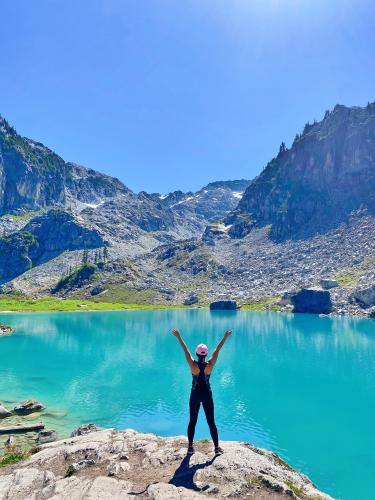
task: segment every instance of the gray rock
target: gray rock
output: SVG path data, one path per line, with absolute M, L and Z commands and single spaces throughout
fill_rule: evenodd
M 105 291 L 105 288 L 103 286 L 99 285 L 95 286 L 91 289 L 90 294 L 93 296 L 100 294 Z
M 326 290 L 334 288 L 339 286 L 339 282 L 337 280 L 331 279 L 321 279 L 320 282 L 321 289 L 322 288 Z
M 39 444 L 43 444 L 55 441 L 57 440 L 57 434 L 55 430 L 43 430 L 38 433 L 38 437 L 37 440 Z
M 233 310 L 237 309 L 237 302 L 233 300 L 218 300 L 220 301 L 215 301 L 210 304 L 210 309 L 213 310 Z
M 352 298 L 356 301 L 363 307 L 367 308 L 375 305 L 375 285 L 373 285 L 368 287 L 360 289 L 356 289 L 352 294 Z
M 92 423 L 88 423 L 90 424 L 83 424 L 76 429 L 71 433 L 71 437 L 74 437 L 84 435 L 101 430 L 101 428 Z
M 87 435 L 78 436 L 73 440 L 67 439 L 44 445 L 41 451 L 31 456 L 28 460 L 14 465 L 0 475 L 0 498 L 8 498 L 9 491 L 13 492 L 12 498 L 26 499 L 37 498 L 52 498 L 83 500 L 89 498 L 102 500 L 139 497 L 148 500 L 184 500 L 212 498 L 219 500 L 230 498 L 286 498 L 293 495 L 290 484 L 298 493 L 298 498 L 313 498 L 317 500 L 332 500 L 329 496 L 319 491 L 307 477 L 291 468 L 272 452 L 239 442 L 221 442 L 224 454 L 213 459 L 212 449 L 205 443 L 196 443 L 196 452 L 186 464 L 187 439 L 183 437 L 161 437 L 129 430 L 121 431 L 107 429 Z M 58 463 L 65 466 L 65 478 L 57 467 Z M 128 458 L 127 462 L 120 461 L 125 449 Z M 211 495 L 207 495 L 205 485 L 209 485 Z
M 235 211 L 227 217 L 226 224 L 233 224 L 229 232 L 232 237 L 242 237 L 250 232 L 253 226 L 262 227 L 269 226 L 270 236 L 276 241 L 286 241 L 290 239 L 303 239 L 339 226 L 340 222 L 345 224 L 351 211 L 365 207 L 372 211 L 375 207 L 374 191 L 375 173 L 373 166 L 375 159 L 374 138 L 375 124 L 375 106 L 357 107 L 349 107 L 338 105 L 320 121 L 306 126 L 301 136 L 297 136 L 290 149 L 282 147 L 278 155 L 269 162 L 261 173 L 246 190 Z M 353 182 L 354 176 L 357 180 Z
M 8 335 L 13 332 L 13 328 L 11 326 L 3 324 L 0 323 L 0 336 L 3 335 Z
M 199 302 L 199 300 L 198 296 L 194 293 L 192 294 L 191 294 L 187 297 L 185 299 L 183 303 L 183 305 L 185 305 L 187 306 L 195 304 Z
M 12 413 L 4 407 L 5 406 L 0 405 L 0 419 L 8 417 L 12 415 Z
M 11 447 L 15 446 L 15 440 L 13 436 L 11 435 L 10 434 L 4 443 L 6 448 L 7 447 Z
M 21 415 L 27 415 L 31 413 L 43 411 L 45 408 L 41 403 L 36 400 L 30 399 L 26 400 L 25 400 L 15 407 L 14 410 L 15 413 Z
M 315 288 L 304 288 L 291 296 L 291 302 L 294 307 L 293 312 L 298 313 L 328 314 L 332 311 L 332 304 L 330 295 L 329 291 L 324 290 Z

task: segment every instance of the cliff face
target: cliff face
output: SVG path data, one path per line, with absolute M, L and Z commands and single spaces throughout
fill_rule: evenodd
M 103 197 L 110 197 L 128 193 L 128 189 L 118 180 L 72 163 L 65 163 L 63 159 L 42 144 L 20 136 L 4 119 L 0 117 L 0 215 L 5 213 L 20 210 L 35 210 L 56 205 L 63 205 L 73 198 L 83 202 L 94 203 Z
M 229 234 L 233 237 L 242 237 L 254 227 L 271 226 L 270 235 L 277 241 L 296 238 L 302 238 L 326 231 L 347 220 L 348 215 L 354 210 L 365 207 L 371 213 L 375 213 L 375 102 L 365 108 L 356 107 L 350 108 L 338 105 L 321 122 L 306 126 L 302 136 L 297 136 L 290 150 L 282 147 L 277 157 L 273 159 L 247 189 L 236 210 L 227 219 L 227 223 L 232 225 Z
M 187 441 L 184 437 L 163 438 L 150 434 L 144 434 L 129 430 L 123 431 L 103 430 L 41 446 L 42 450 L 26 461 L 0 470 L 0 497 L 9 500 L 24 498 L 93 499 L 104 500 L 136 497 L 141 499 L 170 500 L 245 498 L 269 499 L 284 498 L 327 500 L 331 498 L 317 489 L 307 477 L 292 469 L 275 454 L 244 443 L 234 442 L 223 442 L 224 455 L 214 457 L 211 443 L 199 442 L 196 453 L 191 457 L 186 457 Z
M 105 242 L 97 230 L 83 225 L 83 221 L 78 217 L 61 210 L 53 210 L 34 218 L 20 230 L 0 238 L 0 283 L 13 278 L 41 263 L 59 255 L 66 250 L 72 250 L 96 248 L 104 246 Z

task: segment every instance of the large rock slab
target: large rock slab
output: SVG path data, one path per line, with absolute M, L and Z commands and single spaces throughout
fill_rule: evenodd
M 375 305 L 375 285 L 355 290 L 352 294 L 352 298 L 363 307 L 367 308 Z
M 328 314 L 332 312 L 332 304 L 330 295 L 329 291 L 316 288 L 303 288 L 291 296 L 291 302 L 294 308 L 292 312 L 299 313 Z
M 108 429 L 43 445 L 41 450 L 26 461 L 0 470 L 0 497 L 9 500 L 32 498 L 71 500 L 91 499 L 104 500 L 127 498 L 136 498 L 159 500 L 172 500 L 244 498 L 270 499 L 287 497 L 304 499 L 327 500 L 332 498 L 318 490 L 306 476 L 294 470 L 275 454 L 267 450 L 255 448 L 251 444 L 236 442 L 223 442 L 224 455 L 215 457 L 211 445 L 205 442 L 197 443 L 196 452 L 193 456 L 186 456 L 187 440 L 183 437 L 164 438 L 150 434 L 144 434 L 131 430 L 120 431 Z
M 237 309 L 237 305 L 236 301 L 232 300 L 218 300 L 220 301 L 215 301 L 210 304 L 210 309 L 213 310 L 233 310 Z

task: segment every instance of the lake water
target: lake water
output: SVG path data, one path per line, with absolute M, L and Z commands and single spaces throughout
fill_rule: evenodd
M 37 398 L 48 407 L 42 419 L 64 437 L 81 423 L 93 422 L 102 426 L 122 428 L 130 427 L 163 435 L 185 434 L 188 415 L 188 404 L 191 376 L 178 341 L 169 333 L 172 327 L 179 328 L 191 351 L 201 341 L 213 349 L 226 329 L 231 328 L 234 332 L 223 349 L 212 376 L 216 415 L 220 438 L 231 440 L 245 440 L 277 452 L 293 466 L 309 475 L 317 486 L 339 499 L 373 499 L 373 476 L 375 468 L 375 434 L 374 430 L 375 388 L 375 321 L 350 318 L 322 318 L 312 315 L 294 315 L 245 311 L 212 313 L 205 310 L 164 310 L 153 311 L 10 314 L 1 315 L 0 321 L 15 326 L 16 334 L 0 339 L 0 401 L 11 407 L 14 402 L 30 397 Z M 197 425 L 197 438 L 209 437 L 203 411 Z

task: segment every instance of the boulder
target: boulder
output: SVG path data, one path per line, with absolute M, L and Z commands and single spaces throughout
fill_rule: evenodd
M 84 435 L 101 430 L 101 428 L 92 423 L 88 423 L 90 424 L 83 424 L 76 429 L 71 433 L 71 437 L 81 436 Z
M 34 412 L 39 412 L 45 409 L 45 408 L 41 403 L 36 400 L 30 399 L 22 401 L 19 405 L 18 405 L 14 408 L 14 412 L 20 415 L 27 415 Z
M 57 434 L 55 430 L 43 430 L 38 433 L 38 439 L 37 437 L 38 443 L 39 444 L 43 444 L 52 442 L 57 440 Z
M 11 326 L 3 324 L 0 323 L 0 335 L 7 335 L 13 332 L 13 328 Z
M 198 303 L 199 299 L 197 295 L 198 294 L 193 293 L 186 297 L 183 303 L 183 305 L 190 306 L 188 305 L 192 305 Z
M 357 289 L 352 293 L 351 298 L 355 300 L 358 304 L 365 308 L 367 308 L 375 305 L 375 285 L 372 285 L 372 286 L 360 289 Z
M 0 405 L 0 419 L 8 417 L 12 415 L 13 414 L 4 407 L 5 406 Z
M 232 300 L 218 300 L 220 301 L 215 301 L 210 304 L 210 310 L 236 310 L 238 306 L 237 305 L 236 301 Z
M 282 306 L 291 305 L 291 300 L 292 296 L 297 292 L 294 291 L 286 291 L 281 294 L 281 297 L 277 304 L 278 305 Z
M 332 312 L 332 304 L 330 295 L 329 291 L 321 289 L 315 288 L 303 288 L 291 296 L 291 302 L 293 306 L 293 312 L 298 313 L 328 314 Z
M 4 443 L 4 444 L 6 448 L 11 448 L 15 446 L 15 440 L 13 436 L 11 435 L 10 434 Z
M 322 288 L 326 290 L 337 287 L 339 286 L 339 282 L 337 280 L 331 279 L 321 279 L 320 282 L 321 289 Z

